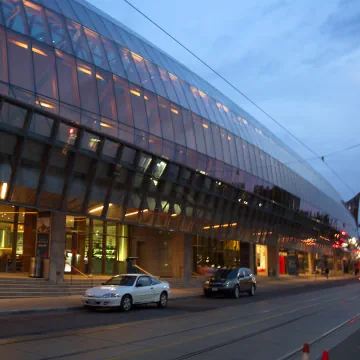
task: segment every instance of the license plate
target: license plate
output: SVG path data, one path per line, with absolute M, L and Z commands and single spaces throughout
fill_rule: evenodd
M 212 288 L 213 293 L 214 292 L 218 291 L 218 289 L 216 288 Z

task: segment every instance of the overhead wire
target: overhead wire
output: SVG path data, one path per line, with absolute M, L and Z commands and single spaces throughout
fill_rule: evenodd
M 194 57 L 206 67 L 215 74 L 234 90 L 249 102 L 256 108 L 271 120 L 309 151 L 318 159 L 322 159 L 324 163 L 335 176 L 356 196 L 356 193 L 337 173 L 323 158 L 307 145 L 299 138 L 295 135 L 272 116 L 265 110 L 234 85 L 211 66 L 203 60 L 190 49 L 178 40 L 166 30 L 138 8 L 129 1 L 128 0 L 124 0 L 125 4 L 126 3 L 161 31 L 164 33 L 180 46 Z M 302 159 L 305 164 L 306 160 Z

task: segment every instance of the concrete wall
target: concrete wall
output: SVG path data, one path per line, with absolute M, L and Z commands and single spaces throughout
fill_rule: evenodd
M 269 275 L 271 275 L 271 271 L 274 270 L 275 270 L 275 274 L 273 275 L 278 276 L 279 274 L 279 251 L 278 247 L 276 247 L 268 246 L 268 271 Z

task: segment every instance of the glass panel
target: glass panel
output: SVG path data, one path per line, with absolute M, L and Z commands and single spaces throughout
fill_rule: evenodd
M 184 124 L 187 146 L 191 149 L 196 150 L 196 144 L 194 128 L 191 112 L 187 110 L 181 108 L 182 112 L 182 116 Z
M 84 32 L 83 28 L 78 24 L 73 21 L 66 19 L 67 28 L 72 42 L 75 56 L 86 61 L 93 63 L 93 60 L 91 56 Z
M 49 31 L 47 25 L 46 21 L 44 8 L 36 4 L 26 0 L 23 1 L 25 10 L 27 16 L 30 35 L 37 40 L 51 44 L 51 40 Z
M 211 123 L 211 127 L 214 141 L 215 154 L 217 159 L 221 161 L 225 160 L 224 159 L 223 151 L 222 147 L 222 143 L 220 133 L 220 127 L 213 123 Z
M 47 7 L 60 13 L 61 13 L 60 9 L 57 4 L 56 1 L 57 0 L 41 0 L 42 4 Z
M 239 137 L 235 137 L 236 144 L 237 156 L 239 164 L 239 168 L 243 170 L 245 170 L 246 169 L 244 155 L 244 149 L 242 145 L 242 141 Z
M 54 50 L 49 47 L 43 45 L 37 44 L 33 44 L 32 49 L 33 53 L 34 65 L 35 85 L 36 91 L 39 94 L 56 99 L 58 98 L 58 90 L 57 83 L 56 70 L 55 57 Z
M 76 66 L 74 58 L 56 50 L 56 61 L 58 78 L 59 90 L 59 96 L 60 100 L 68 104 L 76 106 L 80 106 L 79 91 L 78 87 Z
M 171 116 L 170 113 L 169 102 L 165 99 L 159 96 L 158 95 L 159 108 L 161 123 L 162 133 L 164 138 L 171 141 L 174 141 L 174 134 Z
M 9 71 L 10 82 L 13 84 L 31 91 L 34 91 L 33 76 L 33 69 L 31 51 L 30 44 L 30 40 L 16 33 L 8 32 L 7 40 L 8 40 Z
M 197 150 L 202 153 L 205 154 L 207 154 L 206 149 L 206 147 L 204 135 L 204 129 L 202 119 L 198 116 L 194 114 L 192 114 L 193 121 L 196 139 Z
M 150 62 L 146 60 L 144 60 L 148 71 L 149 72 L 152 83 L 154 85 L 156 93 L 161 96 L 166 98 L 167 96 L 164 85 L 160 77 L 160 75 L 158 69 L 155 65 Z
M 126 48 L 127 46 L 125 42 L 120 33 L 118 25 L 112 23 L 106 19 L 103 19 L 105 22 L 107 28 L 111 33 L 114 40 L 121 46 Z
M 0 116 L 0 123 L 6 123 L 7 125 L 19 128 L 23 128 L 26 114 L 25 110 L 19 107 L 10 104 L 5 102 L 2 107 L 1 109 Z
M 151 91 L 155 92 L 152 82 L 150 78 L 150 74 L 148 72 L 143 58 L 135 53 L 131 52 L 132 57 L 136 66 L 138 73 L 140 77 L 141 83 L 142 86 Z
M 28 29 L 27 25 L 26 16 L 22 6 L 23 5 L 21 0 L 0 0 L 2 7 L 5 23 L 7 27 L 16 31 L 28 35 Z
M 203 103 L 207 112 L 210 117 L 209 119 L 213 122 L 217 123 L 217 119 L 213 111 L 213 109 L 210 98 L 208 95 L 203 92 L 199 90 L 199 93 Z
M 2 27 L 1 29 L 0 27 L 0 81 L 8 82 L 8 65 L 7 58 L 6 45 L 5 32 Z M 2 86 L 0 83 L 0 91 L 1 93 Z
M 167 93 L 170 100 L 176 103 L 179 103 L 179 101 L 175 93 L 175 91 L 171 82 L 168 74 L 167 71 L 163 70 L 162 68 L 158 68 L 159 70 L 160 75 L 161 79 L 163 82 Z
M 109 206 L 107 216 L 109 219 L 123 220 L 124 216 L 124 210 L 123 205 L 125 197 L 127 193 L 127 185 L 129 181 L 129 172 L 128 170 L 117 165 L 116 168 L 116 172 L 114 188 L 113 188 L 111 196 L 110 201 L 111 206 Z
M 71 1 L 71 5 L 76 14 L 78 19 L 79 19 L 81 24 L 91 29 L 96 30 L 88 14 L 83 6 L 79 4 L 75 1 Z
M 257 176 L 258 174 L 256 164 L 255 154 L 254 150 L 254 146 L 252 144 L 248 144 L 248 149 L 250 158 L 251 166 L 251 172 L 252 174 Z
M 227 163 L 231 163 L 230 148 L 229 144 L 228 137 L 229 136 L 226 130 L 222 128 L 220 128 L 220 133 L 223 146 L 224 157 L 224 161 Z
M 21 161 L 20 168 L 16 180 L 15 188 L 13 193 L 11 197 L 11 201 L 16 202 L 29 204 L 34 205 L 36 202 L 36 196 L 38 184 L 42 167 L 43 167 L 43 158 L 44 152 L 48 149 L 45 145 L 34 142 L 30 140 L 26 140 L 23 155 Z
M 199 91 L 195 88 L 191 86 L 190 87 L 191 91 L 195 100 L 200 111 L 201 116 L 206 118 L 209 119 L 209 116 L 202 101 Z
M 98 149 L 100 142 L 100 137 L 92 133 L 88 132 L 84 132 L 84 134 L 81 143 L 81 149 L 92 152 L 96 152 Z
M 189 85 L 184 81 L 180 79 L 179 79 L 181 83 L 182 87 L 188 103 L 190 107 L 189 108 L 189 109 L 198 114 L 200 114 L 200 112 L 197 106 L 194 98 L 190 89 Z
M 133 126 L 134 124 L 132 111 L 131 104 L 129 86 L 128 82 L 120 78 L 113 76 L 116 102 L 117 107 L 118 121 L 125 124 Z
M 173 126 L 175 138 L 175 142 L 184 146 L 186 146 L 185 130 L 184 127 L 183 120 L 181 114 L 181 108 L 171 103 L 170 105 L 170 109 Z
M 143 130 L 148 131 L 148 126 L 147 122 L 145 106 L 143 89 L 130 84 L 130 97 L 132 105 L 134 121 L 134 126 L 139 129 Z
M 140 51 L 137 47 L 132 41 L 130 35 L 127 31 L 120 27 L 118 27 L 118 31 L 120 34 L 122 38 L 125 42 L 126 46 L 125 46 L 126 48 L 136 52 L 136 53 L 140 53 Z
M 144 94 L 145 103 L 148 122 L 149 128 L 149 132 L 153 134 L 161 137 L 162 135 L 161 130 L 161 126 L 158 107 L 157 96 L 152 93 L 148 91 L 145 91 Z M 151 142 L 151 140 L 148 141 Z
M 206 144 L 207 154 L 208 155 L 214 158 L 215 158 L 216 155 L 215 154 L 214 143 L 212 135 L 212 131 L 210 126 L 210 122 L 205 119 L 201 119 L 202 123 L 203 130 Z
M 66 211 L 71 212 L 81 212 L 82 210 L 83 202 L 86 191 L 88 181 L 87 180 L 89 172 L 91 168 L 91 159 L 87 157 L 83 156 L 79 156 L 79 158 L 76 164 L 73 178 L 69 185 L 69 189 L 68 196 L 66 200 Z
M 127 77 L 130 81 L 135 83 L 139 85 L 141 85 L 141 83 L 135 66 L 132 59 L 130 51 L 124 48 L 120 47 L 119 48 L 119 53 L 121 57 L 125 70 Z
M 102 22 L 103 18 L 101 17 L 93 11 L 86 9 L 91 18 L 92 22 L 95 26 L 96 31 L 100 34 L 109 38 L 112 39 L 111 33 L 107 30 L 103 21 Z
M 107 59 L 110 65 L 111 71 L 115 74 L 124 78 L 127 78 L 123 64 L 121 60 L 118 52 L 114 43 L 104 38 L 101 38 L 107 57 Z
M 187 101 L 181 85 L 179 78 L 174 75 L 170 73 L 169 74 L 169 75 L 175 90 L 178 98 L 180 100 L 180 104 L 184 107 L 189 109 L 189 105 Z
M 57 3 L 63 14 L 64 15 L 69 18 L 76 21 L 79 21 L 73 10 L 68 1 L 69 0 L 57 0 Z
M 58 49 L 65 51 L 69 53 L 73 53 L 72 46 L 64 21 L 63 17 L 53 12 L 46 10 L 46 14 L 48 21 L 52 40 L 52 44 Z
M 65 152 L 60 149 L 55 148 L 53 151 L 49 160 L 49 165 L 44 185 L 44 188 L 40 196 L 39 205 L 45 207 L 58 209 L 61 205 L 62 194 L 64 183 L 65 178 L 67 175 L 67 168 L 69 153 Z
M 117 119 L 116 103 L 115 101 L 112 74 L 104 71 L 100 69 L 97 69 L 96 74 L 97 83 L 98 87 L 98 92 L 100 107 L 100 111 L 101 115 L 107 117 L 111 119 Z M 99 124 L 106 127 L 106 125 Z
M 228 140 L 230 148 L 231 159 L 231 163 L 234 167 L 238 168 L 239 164 L 238 165 L 237 152 L 235 140 L 236 137 L 230 133 L 228 133 Z
M 149 150 L 154 153 L 157 154 L 161 155 L 162 153 L 162 140 L 160 137 L 152 136 L 154 135 L 149 135 Z
M 30 127 L 29 129 L 29 133 L 33 133 L 39 135 L 49 138 L 51 134 L 52 130 L 53 122 L 55 122 L 51 119 L 46 117 L 39 114 L 33 114 Z
M 104 51 L 102 43 L 99 36 L 94 32 L 86 28 L 84 29 L 85 33 L 94 62 L 94 64 L 104 69 L 109 70 L 109 65 L 107 61 L 107 58 Z
M 99 113 L 99 103 L 96 84 L 96 76 L 94 66 L 90 65 L 78 60 L 77 63 L 77 69 L 79 86 L 80 94 L 81 107 L 91 112 L 95 113 Z

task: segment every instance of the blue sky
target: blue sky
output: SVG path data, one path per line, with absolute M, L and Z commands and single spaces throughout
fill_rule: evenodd
M 254 0 L 250 1 L 240 0 L 172 0 L 158 0 L 154 1 L 130 0 L 133 4 L 162 26 L 232 82 L 316 152 L 322 155 L 359 143 L 360 123 L 359 119 L 360 89 L 360 0 Z M 122 0 L 89 0 L 94 4 L 158 46 L 210 82 L 255 117 L 306 159 L 315 157 L 261 113 L 179 46 L 135 11 Z M 328 162 L 356 193 L 360 191 L 359 148 L 326 158 Z M 313 160 L 309 163 L 326 178 L 340 193 L 345 200 L 353 196 L 352 192 L 328 170 L 321 160 Z

